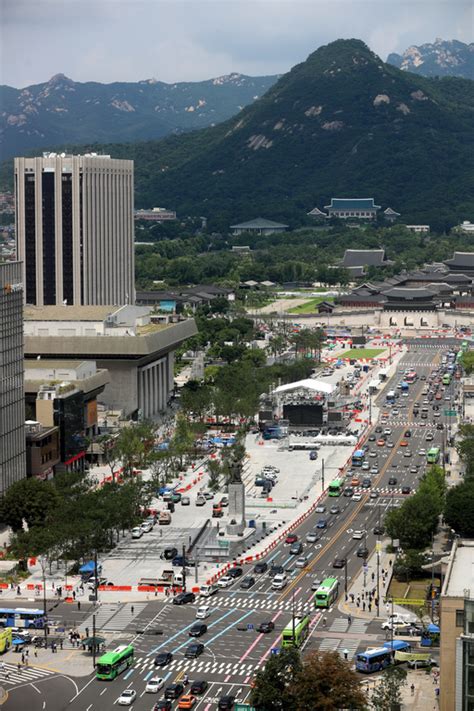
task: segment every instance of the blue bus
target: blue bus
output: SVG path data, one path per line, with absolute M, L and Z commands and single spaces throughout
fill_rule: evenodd
M 361 467 L 364 461 L 365 455 L 365 450 L 361 449 L 354 451 L 352 457 L 352 466 L 357 467 Z
M 31 629 L 39 629 L 44 627 L 45 620 L 44 611 L 39 609 L 27 608 L 0 608 L 0 628 L 9 627 L 13 627 Z
M 395 656 L 396 652 L 410 652 L 411 646 L 408 642 L 396 640 L 392 642 L 386 642 L 382 647 L 374 648 L 369 648 L 361 653 L 357 654 L 355 665 L 358 672 L 369 673 L 380 671 L 396 661 Z

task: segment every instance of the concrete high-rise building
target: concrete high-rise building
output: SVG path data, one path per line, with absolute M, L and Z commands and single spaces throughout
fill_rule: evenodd
M 26 303 L 36 305 L 121 305 L 134 303 L 134 238 L 133 161 L 114 159 L 109 156 L 90 154 L 76 156 L 44 152 L 43 157 L 29 158 L 15 158 L 15 193 L 17 256 L 23 263 Z
M 24 350 L 23 345 L 23 299 L 22 266 L 18 261 L 0 264 L 0 497 L 4 494 L 10 485 L 26 476 L 25 443 L 25 405 L 23 367 Z

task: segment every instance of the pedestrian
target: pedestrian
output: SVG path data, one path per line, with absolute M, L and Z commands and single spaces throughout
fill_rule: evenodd
M 184 674 L 183 681 L 184 685 L 187 685 L 189 680 L 188 674 Z
M 374 603 L 377 608 L 379 604 L 379 600 L 377 596 L 374 600 Z
M 357 608 L 361 607 L 360 606 L 360 601 L 361 600 L 357 599 L 356 604 Z
M 89 635 L 89 628 L 87 627 L 85 627 L 85 634 L 87 638 Z
M 390 605 L 388 601 L 385 606 L 387 614 L 388 612 L 389 614 L 390 609 Z
M 36 659 L 38 655 L 37 647 L 35 645 L 34 651 L 34 655 Z
M 25 651 L 25 656 L 27 660 L 29 656 L 29 650 L 28 647 Z
M 384 568 L 382 568 L 381 571 L 382 576 L 384 576 L 385 572 Z
M 131 613 L 133 616 L 134 612 L 134 605 L 132 605 L 131 608 Z
M 19 584 L 17 587 L 17 595 L 20 595 L 21 594 L 21 590 Z
M 18 662 L 17 667 L 18 673 L 21 673 L 22 669 L 22 667 L 21 662 Z
M 368 604 L 368 611 L 371 612 L 372 610 L 372 604 L 370 601 Z
M 350 595 L 352 604 L 354 604 L 355 596 L 352 592 Z
M 366 607 L 366 603 L 364 600 L 363 605 L 363 610 L 365 613 Z
M 327 618 L 325 617 L 323 617 L 322 622 L 324 628 L 326 627 L 327 623 Z
M 25 654 L 26 653 L 22 652 L 21 657 L 21 661 L 24 665 L 25 659 Z
M 78 600 L 77 605 L 78 611 L 82 610 L 81 609 L 81 602 L 79 601 Z
M 5 672 L 5 678 L 6 680 L 10 678 L 10 671 L 7 669 Z
M 351 625 L 352 619 L 351 614 L 349 614 L 347 619 L 348 621 L 348 625 Z
M 389 562 L 389 566 L 392 567 L 393 562 L 390 558 Z
M 361 599 L 364 600 L 365 595 L 363 591 L 361 594 Z
M 372 572 L 371 577 L 372 582 L 374 582 L 375 578 L 375 574 L 376 573 Z
M 52 588 L 54 591 L 55 587 L 55 584 L 53 580 L 52 584 Z
M 411 695 L 414 696 L 415 690 L 415 686 L 412 682 L 410 689 L 411 689 Z
M 63 640 L 61 637 L 60 642 L 60 649 L 63 650 Z
M 77 599 L 76 598 L 76 593 L 74 590 L 72 593 L 73 600 Z

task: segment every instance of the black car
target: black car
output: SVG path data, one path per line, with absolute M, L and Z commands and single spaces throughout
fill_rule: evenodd
M 176 555 L 172 560 L 172 565 L 175 566 L 179 567 L 188 566 L 190 562 L 181 555 Z
M 234 708 L 235 696 L 231 695 L 225 695 L 220 697 L 218 704 L 219 711 L 232 711 Z
M 207 689 L 209 685 L 207 681 L 203 680 L 197 680 L 191 683 L 190 693 L 194 695 L 203 694 Z
M 255 584 L 255 580 L 256 579 L 251 576 L 246 576 L 242 581 L 239 587 L 243 590 L 249 589 Z
M 173 600 L 173 604 L 177 605 L 181 605 L 194 602 L 195 600 L 195 594 L 191 592 L 182 592 L 175 596 Z
M 443 423 L 439 422 L 436 426 L 437 430 L 443 430 L 444 428 L 444 427 Z
M 178 555 L 178 551 L 175 547 L 165 548 L 163 555 L 164 559 L 168 560 L 172 560 L 174 561 Z
M 388 481 L 388 484 L 392 486 L 395 486 L 398 482 L 397 478 L 395 477 L 390 477 Z
M 411 493 L 411 487 L 409 486 L 403 486 L 401 492 L 403 494 L 407 495 Z
M 290 555 L 298 555 L 302 553 L 303 549 L 301 542 L 297 542 L 297 543 L 292 544 L 289 551 Z
M 258 562 L 254 567 L 254 572 L 257 574 L 261 574 L 266 572 L 268 568 L 268 564 L 265 562 Z
M 185 650 L 184 656 L 189 659 L 193 659 L 199 657 L 203 653 L 205 648 L 203 643 L 194 643 L 189 645 Z
M 343 558 L 336 558 L 333 563 L 333 568 L 339 569 L 344 567 L 346 564 L 346 560 Z
M 179 683 L 174 683 L 166 687 L 164 695 L 166 699 L 170 700 L 174 700 L 178 698 L 183 694 L 184 690 L 184 685 Z
M 411 434 L 411 430 L 407 429 L 404 434 L 405 437 L 407 438 L 411 437 L 412 433 Z
M 375 428 L 375 432 L 378 433 L 382 432 L 383 430 L 384 429 L 380 426 L 378 426 Z
M 268 574 L 272 577 L 273 577 L 278 574 L 283 574 L 284 572 L 284 567 L 281 565 L 276 565 L 272 564 Z
M 166 699 L 159 700 L 161 701 L 156 702 L 154 706 L 153 707 L 153 711 L 171 711 L 172 707 L 172 703 L 171 701 Z
M 343 496 L 348 497 L 352 497 L 354 493 L 354 489 L 351 487 L 345 487 L 345 489 L 343 491 Z
M 275 627 L 274 622 L 270 621 L 268 622 L 264 622 L 260 623 L 257 628 L 257 632 L 262 633 L 269 633 L 273 631 Z
M 358 548 L 357 553 L 357 557 L 360 557 L 366 559 L 369 555 L 369 551 L 366 547 L 362 546 Z
M 235 578 L 241 577 L 243 573 L 243 569 L 239 567 L 235 567 L 230 569 L 227 573 L 231 578 Z
M 376 440 L 376 436 L 374 435 L 370 435 L 368 439 L 368 441 L 372 442 Z
M 378 525 L 374 527 L 373 532 L 376 535 L 383 535 L 385 531 L 384 527 L 382 526 L 378 526 Z
M 194 637 L 199 637 L 206 633 L 207 631 L 207 625 L 203 623 L 197 623 L 193 625 L 189 631 L 189 636 Z
M 372 485 L 371 479 L 369 478 L 363 478 L 361 486 L 364 488 L 370 488 Z
M 163 652 L 158 654 L 155 658 L 154 663 L 155 666 L 163 667 L 167 665 L 171 662 L 173 658 L 173 654 L 169 652 Z

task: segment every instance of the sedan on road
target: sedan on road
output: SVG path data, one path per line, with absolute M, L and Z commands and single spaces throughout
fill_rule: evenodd
M 311 544 L 312 543 L 316 543 L 319 539 L 320 538 L 318 534 L 315 532 L 309 532 L 306 537 L 306 542 Z
M 195 594 L 191 592 L 183 592 L 174 597 L 173 602 L 174 605 L 183 605 L 189 603 L 191 603 L 195 601 Z
M 232 577 L 228 575 L 225 575 L 217 581 L 217 583 L 218 587 L 222 588 L 226 588 L 230 586 L 235 581 Z
M 170 652 L 163 652 L 161 653 L 160 653 L 155 657 L 154 664 L 156 666 L 162 667 L 166 666 L 171 662 L 173 658 L 173 654 Z
M 305 556 L 302 556 L 298 558 L 295 563 L 295 567 L 300 568 L 304 568 L 307 566 L 309 558 Z
M 241 582 L 239 587 L 241 588 L 239 589 L 245 590 L 250 589 L 255 583 L 255 578 L 251 576 L 246 576 Z
M 303 549 L 301 542 L 297 542 L 291 546 L 289 551 L 290 555 L 298 555 L 302 553 Z
M 164 685 L 164 679 L 160 677 L 153 677 L 149 679 L 146 685 L 145 690 L 146 693 L 157 693 Z
M 285 543 L 290 545 L 296 543 L 298 540 L 298 536 L 295 534 L 290 534 L 286 536 Z
M 323 529 L 327 528 L 327 523 L 326 519 L 319 519 L 316 525 L 317 528 L 319 529 Z
M 243 569 L 240 567 L 235 567 L 230 569 L 229 568 L 228 575 L 233 579 L 235 579 L 242 576 L 243 574 Z
M 209 685 L 207 681 L 205 680 L 196 680 L 192 682 L 191 688 L 190 690 L 193 695 L 206 693 L 205 692 Z
M 365 531 L 363 530 L 355 530 L 352 535 L 352 539 L 357 540 L 359 540 L 363 538 L 365 534 Z
M 411 493 L 411 487 L 409 486 L 403 486 L 401 492 L 402 494 L 407 495 Z
M 194 625 L 193 625 L 189 631 L 189 636 L 194 637 L 196 638 L 201 636 L 207 632 L 207 625 L 203 623 L 198 623 Z
M 175 683 L 166 687 L 165 692 L 165 699 L 172 700 L 179 698 L 183 692 L 184 688 L 183 684 L 179 683 Z
M 359 492 L 355 492 L 352 498 L 353 501 L 361 501 L 362 497 L 362 494 Z
M 193 708 L 197 702 L 197 698 L 192 694 L 184 694 L 180 699 L 178 703 L 178 710 L 183 711 Z
M 338 569 L 344 568 L 344 567 L 346 564 L 346 559 L 344 558 L 336 558 L 333 563 L 333 568 Z
M 203 653 L 205 648 L 203 643 L 193 643 L 186 648 L 184 654 L 185 658 L 190 659 L 194 659 L 198 657 Z
M 315 508 L 315 512 L 318 513 L 325 513 L 326 511 L 326 506 L 321 504 Z
M 258 562 L 254 567 L 254 573 L 259 574 L 265 573 L 266 572 L 268 568 L 268 564 L 265 562 Z
M 131 689 L 125 689 L 120 696 L 117 701 L 118 705 L 130 706 L 135 700 L 137 696 L 136 690 Z
M 340 512 L 340 507 L 337 505 L 333 505 L 330 510 L 330 514 L 335 515 L 339 514 Z
M 266 622 L 264 622 L 260 623 L 257 627 L 257 632 L 264 634 L 269 633 L 273 631 L 275 627 L 274 622 L 270 621 Z

